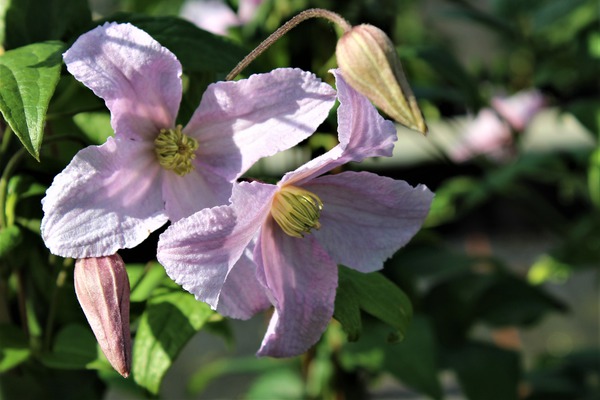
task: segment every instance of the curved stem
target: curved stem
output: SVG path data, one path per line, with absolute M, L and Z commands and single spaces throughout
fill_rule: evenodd
M 226 76 L 225 80 L 228 81 L 232 80 L 254 60 L 266 50 L 280 38 L 303 21 L 313 18 L 323 18 L 341 27 L 344 32 L 348 32 L 352 27 L 347 20 L 346 20 L 338 14 L 328 10 L 313 8 L 304 11 L 298 14 L 279 28 L 262 42 L 253 50 Z
M 73 266 L 73 259 L 65 259 L 62 264 L 56 278 L 54 290 L 52 296 L 47 318 L 44 337 L 43 348 L 45 350 L 49 350 L 51 345 L 52 338 L 52 334 L 59 298 L 60 291 L 64 285 L 67 277 L 67 270 Z
M 7 228 L 6 203 L 8 181 L 22 158 L 25 154 L 25 150 L 26 149 L 22 148 L 13 155 L 7 164 L 4 170 L 0 179 L 0 228 Z
M 0 149 L 0 165 L 2 162 L 2 160 L 7 152 L 13 135 L 12 134 L 12 130 L 10 126 L 7 122 L 6 127 L 6 128 L 3 133 L 2 137 L 2 141 Z

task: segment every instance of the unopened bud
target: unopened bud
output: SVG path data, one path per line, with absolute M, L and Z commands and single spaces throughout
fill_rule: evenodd
M 399 59 L 392 42 L 383 31 L 373 25 L 363 24 L 354 27 L 343 35 L 337 43 L 336 52 L 337 62 L 345 80 L 356 90 L 371 100 L 374 104 L 399 123 L 425 134 L 428 130 L 415 98 L 405 76 Z
M 74 279 L 76 295 L 102 351 L 115 370 L 125 377 L 129 376 L 131 364 L 131 342 L 129 326 L 129 310 L 130 288 L 124 261 L 116 254 L 111 256 L 92 258 L 78 259 L 75 264 Z

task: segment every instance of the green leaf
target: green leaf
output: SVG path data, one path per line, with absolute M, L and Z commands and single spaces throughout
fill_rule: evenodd
M 138 384 L 154 394 L 158 393 L 162 379 L 183 347 L 188 341 L 207 321 L 214 313 L 207 304 L 195 300 L 194 296 L 186 292 L 176 291 L 165 291 L 148 300 L 148 305 L 140 321 L 134 344 L 132 372 L 135 380 Z
M 50 40 L 69 40 L 69 36 L 82 30 L 91 20 L 91 14 L 87 0 L 12 0 L 6 14 L 6 26 L 5 49 L 12 49 L 34 43 Z
M 77 114 L 72 118 L 77 127 L 82 131 L 86 138 L 96 145 L 100 145 L 106 142 L 107 138 L 113 135 L 113 131 L 110 122 L 110 114 L 105 112 L 86 112 Z
M 31 155 L 39 161 L 39 152 L 43 137 L 44 122 L 49 102 L 59 80 L 62 61 L 61 54 L 64 49 L 64 44 L 59 42 L 47 42 L 34 44 L 17 49 L 9 51 L 0 56 L 0 111 L 8 123 Z
M 172 0 L 168 1 L 160 0 L 127 0 L 127 9 L 130 11 L 139 12 L 144 14 L 157 15 L 178 15 L 184 1 L 185 0 Z
M 340 283 L 336 292 L 334 318 L 339 321 L 347 335 L 349 341 L 356 341 L 360 336 L 362 329 L 360 306 L 358 300 L 352 288 L 347 285 L 342 286 Z
M 436 342 L 431 324 L 426 317 L 415 315 L 406 335 L 405 340 L 400 343 L 381 343 L 380 338 L 383 325 L 378 323 L 369 325 L 361 342 L 345 344 L 339 358 L 344 368 L 352 370 L 359 368 L 365 368 L 371 372 L 388 372 L 405 384 L 436 399 L 442 398 L 442 389 L 437 376 L 438 372 Z
M 143 267 L 143 272 L 136 280 L 130 280 L 132 289 L 130 299 L 133 302 L 140 302 L 148 299 L 156 288 L 157 288 L 168 278 L 164 269 L 158 262 L 151 262 Z M 128 272 L 131 269 L 132 265 L 127 265 Z
M 242 374 L 263 373 L 292 367 L 294 360 L 290 359 L 258 358 L 254 356 L 249 357 L 231 358 L 223 358 L 207 363 L 203 364 L 201 368 L 195 372 L 189 380 L 187 386 L 187 392 L 195 396 L 201 394 L 211 382 L 220 377 L 228 375 Z
M 0 0 L 0 47 L 2 47 L 5 40 L 5 28 L 6 24 L 5 19 L 5 15 L 10 3 L 9 4 L 9 0 Z
M 395 345 L 391 345 L 386 351 L 385 368 L 387 370 L 404 383 L 436 399 L 442 399 L 442 389 L 437 376 L 438 372 L 438 368 L 436 360 L 437 354 L 433 330 L 429 320 L 423 317 L 413 319 L 404 341 Z
M 17 212 L 18 207 L 22 215 L 33 216 L 35 220 L 38 215 L 40 197 L 44 195 L 47 188 L 33 179 L 30 175 L 16 175 L 10 178 L 8 185 L 7 196 L 5 206 L 5 212 L 8 225 L 13 225 L 15 221 L 20 222 L 28 221 L 25 224 L 28 229 L 36 223 L 30 219 L 19 216 Z M 31 212 L 33 207 L 35 208 L 35 212 Z M 35 230 L 39 233 L 39 227 Z M 36 198 L 29 201 L 26 199 Z
M 123 22 L 128 22 L 145 31 L 175 54 L 186 70 L 193 72 L 213 72 L 228 73 L 248 52 L 226 38 L 201 30 L 192 23 L 176 17 L 153 17 L 131 14 L 120 13 L 110 17 L 110 21 Z
M 530 285 L 525 280 L 506 274 L 500 274 L 494 280 L 493 284 L 483 293 L 478 297 L 474 311 L 475 315 L 492 326 L 527 326 L 533 324 L 548 312 L 566 311 L 566 305 L 549 295 L 540 287 Z
M 546 2 L 545 6 L 539 8 L 531 20 L 531 32 L 535 35 L 543 36 L 548 46 L 554 46 L 565 43 L 572 43 L 574 37 L 582 30 L 597 24 L 597 3 L 589 0 L 572 0 L 567 2 Z
M 93 334 L 89 328 L 78 324 L 69 324 L 62 329 L 56 336 L 53 347 L 52 352 L 43 356 L 42 361 L 45 365 L 51 368 L 64 369 L 102 369 L 111 368 L 107 361 L 101 356 L 99 359 L 99 352 L 97 343 Z
M 365 274 L 340 266 L 339 271 L 339 280 L 335 306 L 334 316 L 342 325 L 344 331 L 348 333 L 351 340 L 357 339 L 361 330 L 359 315 L 360 309 L 390 325 L 394 330 L 388 337 L 389 341 L 402 340 L 408 328 L 412 315 L 412 307 L 410 301 L 403 291 L 385 277 L 378 272 Z
M 37 196 L 41 196 L 45 194 L 47 187 L 41 184 L 35 180 L 29 175 L 15 175 L 9 180 L 8 187 L 8 196 L 15 195 L 19 200 Z
M 286 368 L 266 373 L 253 382 L 251 387 L 245 397 L 247 399 L 271 399 L 292 400 L 304 398 L 304 384 L 301 375 L 297 372 Z
M 27 338 L 23 331 L 14 325 L 0 325 L 0 373 L 5 372 L 27 360 L 31 353 L 28 344 Z
M 21 229 L 17 225 L 13 225 L 6 228 L 0 229 L 0 260 L 10 257 L 12 252 L 16 249 L 18 245 L 22 242 L 23 236 Z
M 517 400 L 517 389 L 520 378 L 519 357 L 518 353 L 506 350 L 484 343 L 470 342 L 458 348 L 449 351 L 447 360 L 451 368 L 456 372 L 461 386 L 468 400 Z

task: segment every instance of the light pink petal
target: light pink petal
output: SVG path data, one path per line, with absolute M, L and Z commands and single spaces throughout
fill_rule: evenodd
M 256 183 L 242 183 L 234 187 L 231 206 L 221 206 L 202 210 L 173 224 L 160 236 L 157 257 L 169 276 L 186 290 L 195 295 L 197 299 L 205 302 L 215 309 L 219 308 L 219 297 L 227 276 L 244 253 L 245 248 L 250 244 L 270 210 L 271 199 L 277 186 L 261 184 Z M 230 304 L 226 308 L 231 309 Z
M 370 272 L 383 268 L 383 262 L 403 246 L 419 231 L 429 210 L 433 195 L 425 186 L 420 185 L 414 188 L 405 182 L 367 172 L 345 172 L 338 174 L 319 177 L 302 187 L 320 196 L 323 204 L 320 220 L 321 228 L 312 233 L 336 263 L 344 265 L 362 272 Z
M 170 51 L 163 47 L 145 32 L 129 24 L 106 23 L 80 36 L 64 56 L 68 71 L 97 95 L 105 100 L 107 106 L 111 112 L 111 122 L 116 135 L 122 135 L 127 138 L 153 140 L 161 128 L 173 128 L 182 93 L 181 74 L 181 65 L 177 59 Z
M 505 154 L 506 146 L 510 144 L 512 140 L 511 132 L 509 126 L 503 121 L 498 116 L 493 110 L 487 108 L 481 110 L 475 119 L 469 121 L 464 134 L 460 141 L 450 150 L 449 155 L 451 159 L 457 162 L 462 162 L 481 154 L 489 155 L 500 159 Z
M 262 284 L 267 287 L 267 293 L 275 307 L 275 310 L 257 356 L 290 357 L 303 353 L 316 343 L 326 328 L 333 314 L 337 282 L 337 265 L 311 235 L 301 238 L 296 238 L 286 235 L 270 217 L 263 227 L 254 255 L 254 259 L 258 266 L 258 277 Z
M 220 314 L 239 319 L 247 319 L 271 306 L 271 304 L 265 293 L 265 289 L 258 281 L 256 275 L 256 265 L 252 260 L 252 254 L 251 250 L 247 248 L 243 254 L 231 270 L 226 279 L 220 294 L 217 310 Z
M 180 176 L 173 172 L 169 171 L 165 171 L 165 178 L 163 182 L 163 190 L 167 214 L 169 218 L 173 222 L 203 209 L 227 204 L 232 192 L 232 183 L 211 171 L 211 166 L 206 166 L 200 161 L 196 160 L 195 167 L 192 171 L 184 176 Z
M 79 258 L 112 255 L 119 249 L 134 247 L 167 221 L 161 190 L 161 167 L 157 164 L 152 148 L 138 142 L 109 138 L 103 146 L 90 146 L 80 151 L 71 162 L 54 180 L 42 201 L 44 214 L 41 227 L 43 239 L 52 253 L 64 257 Z
M 368 157 L 381 156 L 392 156 L 394 143 L 397 139 L 395 125 L 381 116 L 367 98 L 350 87 L 344 80 L 341 74 L 336 70 L 331 70 L 335 77 L 340 105 L 338 109 L 338 134 L 339 144 L 328 152 L 314 159 L 284 176 L 282 182 L 300 184 L 350 161 L 359 162 Z
M 242 23 L 246 23 L 252 20 L 263 0 L 240 0 L 239 5 L 238 12 L 239 18 Z
M 269 73 L 254 75 L 247 79 L 233 82 L 220 82 L 210 85 L 204 94 L 201 103 L 184 132 L 199 141 L 198 157 L 205 163 L 213 166 L 214 170 L 226 179 L 233 180 L 237 178 L 259 159 L 289 148 L 310 136 L 327 116 L 335 100 L 335 91 L 312 74 L 298 69 L 277 69 Z
M 240 25 L 241 21 L 231 8 L 221 0 L 187 0 L 182 6 L 180 13 L 181 17 L 193 23 L 204 30 L 220 35 L 226 35 L 229 27 Z
M 518 131 L 523 131 L 535 115 L 544 107 L 545 103 L 544 97 L 540 91 L 533 89 L 532 90 L 522 91 L 508 98 L 496 97 L 492 98 L 492 105 L 501 116 L 506 119 L 511 126 Z

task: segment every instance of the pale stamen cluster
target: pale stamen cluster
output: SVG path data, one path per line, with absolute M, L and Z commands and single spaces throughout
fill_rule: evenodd
M 312 229 L 320 229 L 319 219 L 323 204 L 319 197 L 312 192 L 290 185 L 281 188 L 279 192 L 275 195 L 272 203 L 271 212 L 272 216 L 285 233 L 291 236 L 301 238 Z
M 162 129 L 157 137 L 154 141 L 156 155 L 161 166 L 167 170 L 171 170 L 180 176 L 184 176 L 194 169 L 192 162 L 195 158 L 195 152 L 198 148 L 198 142 L 194 139 L 182 133 L 182 126 L 178 125 L 175 129 Z

